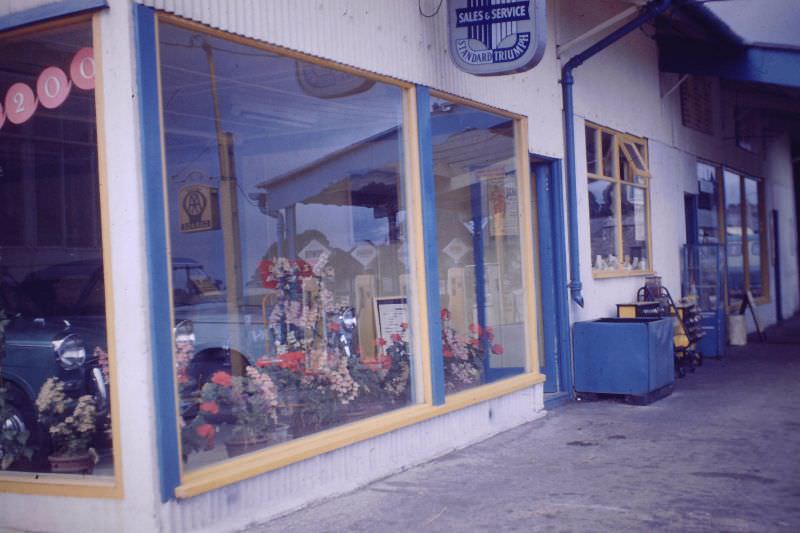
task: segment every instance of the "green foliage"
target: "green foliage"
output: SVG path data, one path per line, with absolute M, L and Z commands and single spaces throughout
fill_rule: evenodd
M 33 453 L 32 449 L 26 446 L 31 434 L 27 428 L 20 432 L 15 421 L 22 421 L 22 414 L 7 401 L 8 390 L 0 377 L 0 469 L 5 470 L 14 464 L 19 458 L 24 457 L 30 459 Z M 0 310 L 0 362 L 5 354 L 5 329 L 9 322 L 3 310 Z

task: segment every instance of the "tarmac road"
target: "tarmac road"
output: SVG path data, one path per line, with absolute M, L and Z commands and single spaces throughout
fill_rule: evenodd
M 752 340 L 746 348 L 731 348 L 724 359 L 706 361 L 697 371 L 676 382 L 675 393 L 648 406 L 634 406 L 611 401 L 571 403 L 553 410 L 546 417 L 344 495 L 249 529 L 254 532 L 316 531 L 379 532 L 404 531 L 442 532 L 465 531 L 780 531 L 800 531 L 800 323 L 797 317 L 769 331 L 767 344 Z

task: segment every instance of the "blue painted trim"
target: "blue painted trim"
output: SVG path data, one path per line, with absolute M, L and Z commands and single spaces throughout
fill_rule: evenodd
M 417 86 L 416 90 L 419 142 L 422 206 L 423 241 L 427 302 L 429 315 L 428 328 L 430 343 L 430 361 L 433 405 L 442 405 L 445 401 L 444 368 L 441 337 L 441 306 L 439 294 L 439 277 L 436 212 L 435 181 L 433 162 L 433 144 L 430 111 L 430 94 L 426 87 Z
M 160 124 L 157 61 L 156 24 L 154 9 L 134 4 L 134 14 L 136 45 L 137 77 L 141 131 L 142 171 L 145 205 L 146 244 L 151 324 L 152 354 L 156 416 L 156 433 L 162 503 L 174 498 L 174 490 L 180 483 L 180 463 L 171 331 L 171 319 L 169 297 L 169 261 L 167 253 L 163 174 L 162 169 L 162 138 Z
M 716 76 L 724 79 L 781 85 L 795 88 L 800 87 L 800 70 L 796 66 L 800 60 L 800 51 L 792 49 L 770 48 L 754 46 L 730 50 L 720 50 L 708 47 L 703 41 L 679 41 L 674 39 L 659 41 L 659 64 L 662 71 Z
M 546 410 L 551 410 L 557 408 L 562 407 L 570 403 L 573 398 L 573 394 L 565 391 L 566 392 L 561 392 L 545 395 L 544 400 L 544 406 Z
M 547 377 L 545 384 L 545 393 L 553 393 L 563 391 L 572 392 L 572 366 L 569 321 L 569 309 L 567 287 L 567 277 L 562 178 L 560 170 L 560 161 L 546 161 L 533 163 L 531 170 L 535 178 L 539 249 L 539 269 L 541 292 L 542 335 L 545 353 L 545 365 L 542 371 Z
M 33 8 L 0 17 L 0 31 L 5 31 L 66 16 L 73 15 L 99 9 L 108 8 L 107 0 L 62 0 L 62 1 Z
M 556 293 L 555 270 L 552 266 L 554 255 L 554 245 L 551 224 L 559 223 L 553 217 L 551 207 L 552 176 L 549 163 L 539 163 L 531 165 L 531 172 L 536 190 L 539 252 L 540 298 L 542 308 L 541 317 L 541 336 L 543 340 L 544 358 L 544 366 L 539 368 L 547 377 L 544 386 L 544 393 L 552 393 L 560 390 L 558 375 L 558 369 L 560 365 L 558 359 L 556 313 L 550 311 L 556 308 Z
M 553 249 L 552 266 L 554 273 L 555 306 L 559 371 L 559 382 L 561 390 L 568 391 L 572 394 L 574 379 L 572 351 L 571 347 L 570 312 L 567 278 L 566 237 L 563 179 L 561 161 L 553 161 L 551 165 L 552 183 L 550 194 L 551 212 L 553 216 L 551 230 L 552 239 L 554 244 Z

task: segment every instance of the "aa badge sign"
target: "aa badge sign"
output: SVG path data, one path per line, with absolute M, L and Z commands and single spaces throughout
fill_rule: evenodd
M 546 0 L 448 0 L 449 48 L 454 62 L 459 69 L 475 75 L 498 75 L 524 71 L 535 67 L 543 56 L 546 44 Z

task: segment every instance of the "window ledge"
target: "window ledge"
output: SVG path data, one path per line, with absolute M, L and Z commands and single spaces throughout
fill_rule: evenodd
M 184 475 L 182 484 L 176 488 L 175 494 L 178 499 L 189 498 L 228 485 L 362 441 L 454 411 L 543 383 L 546 376 L 536 373 L 527 373 L 448 396 L 444 405 L 417 404 L 363 420 L 344 426 L 324 431 L 275 446 L 261 452 L 225 461 L 203 469 Z
M 593 271 L 592 275 L 594 279 L 619 278 L 628 277 L 642 277 L 656 274 L 655 271 L 651 270 L 647 271 L 634 271 L 622 270 L 620 271 Z
M 0 492 L 16 493 L 33 495 L 117 499 L 123 499 L 122 487 L 116 484 L 113 476 L 90 476 L 21 472 L 3 472 L 0 476 Z

